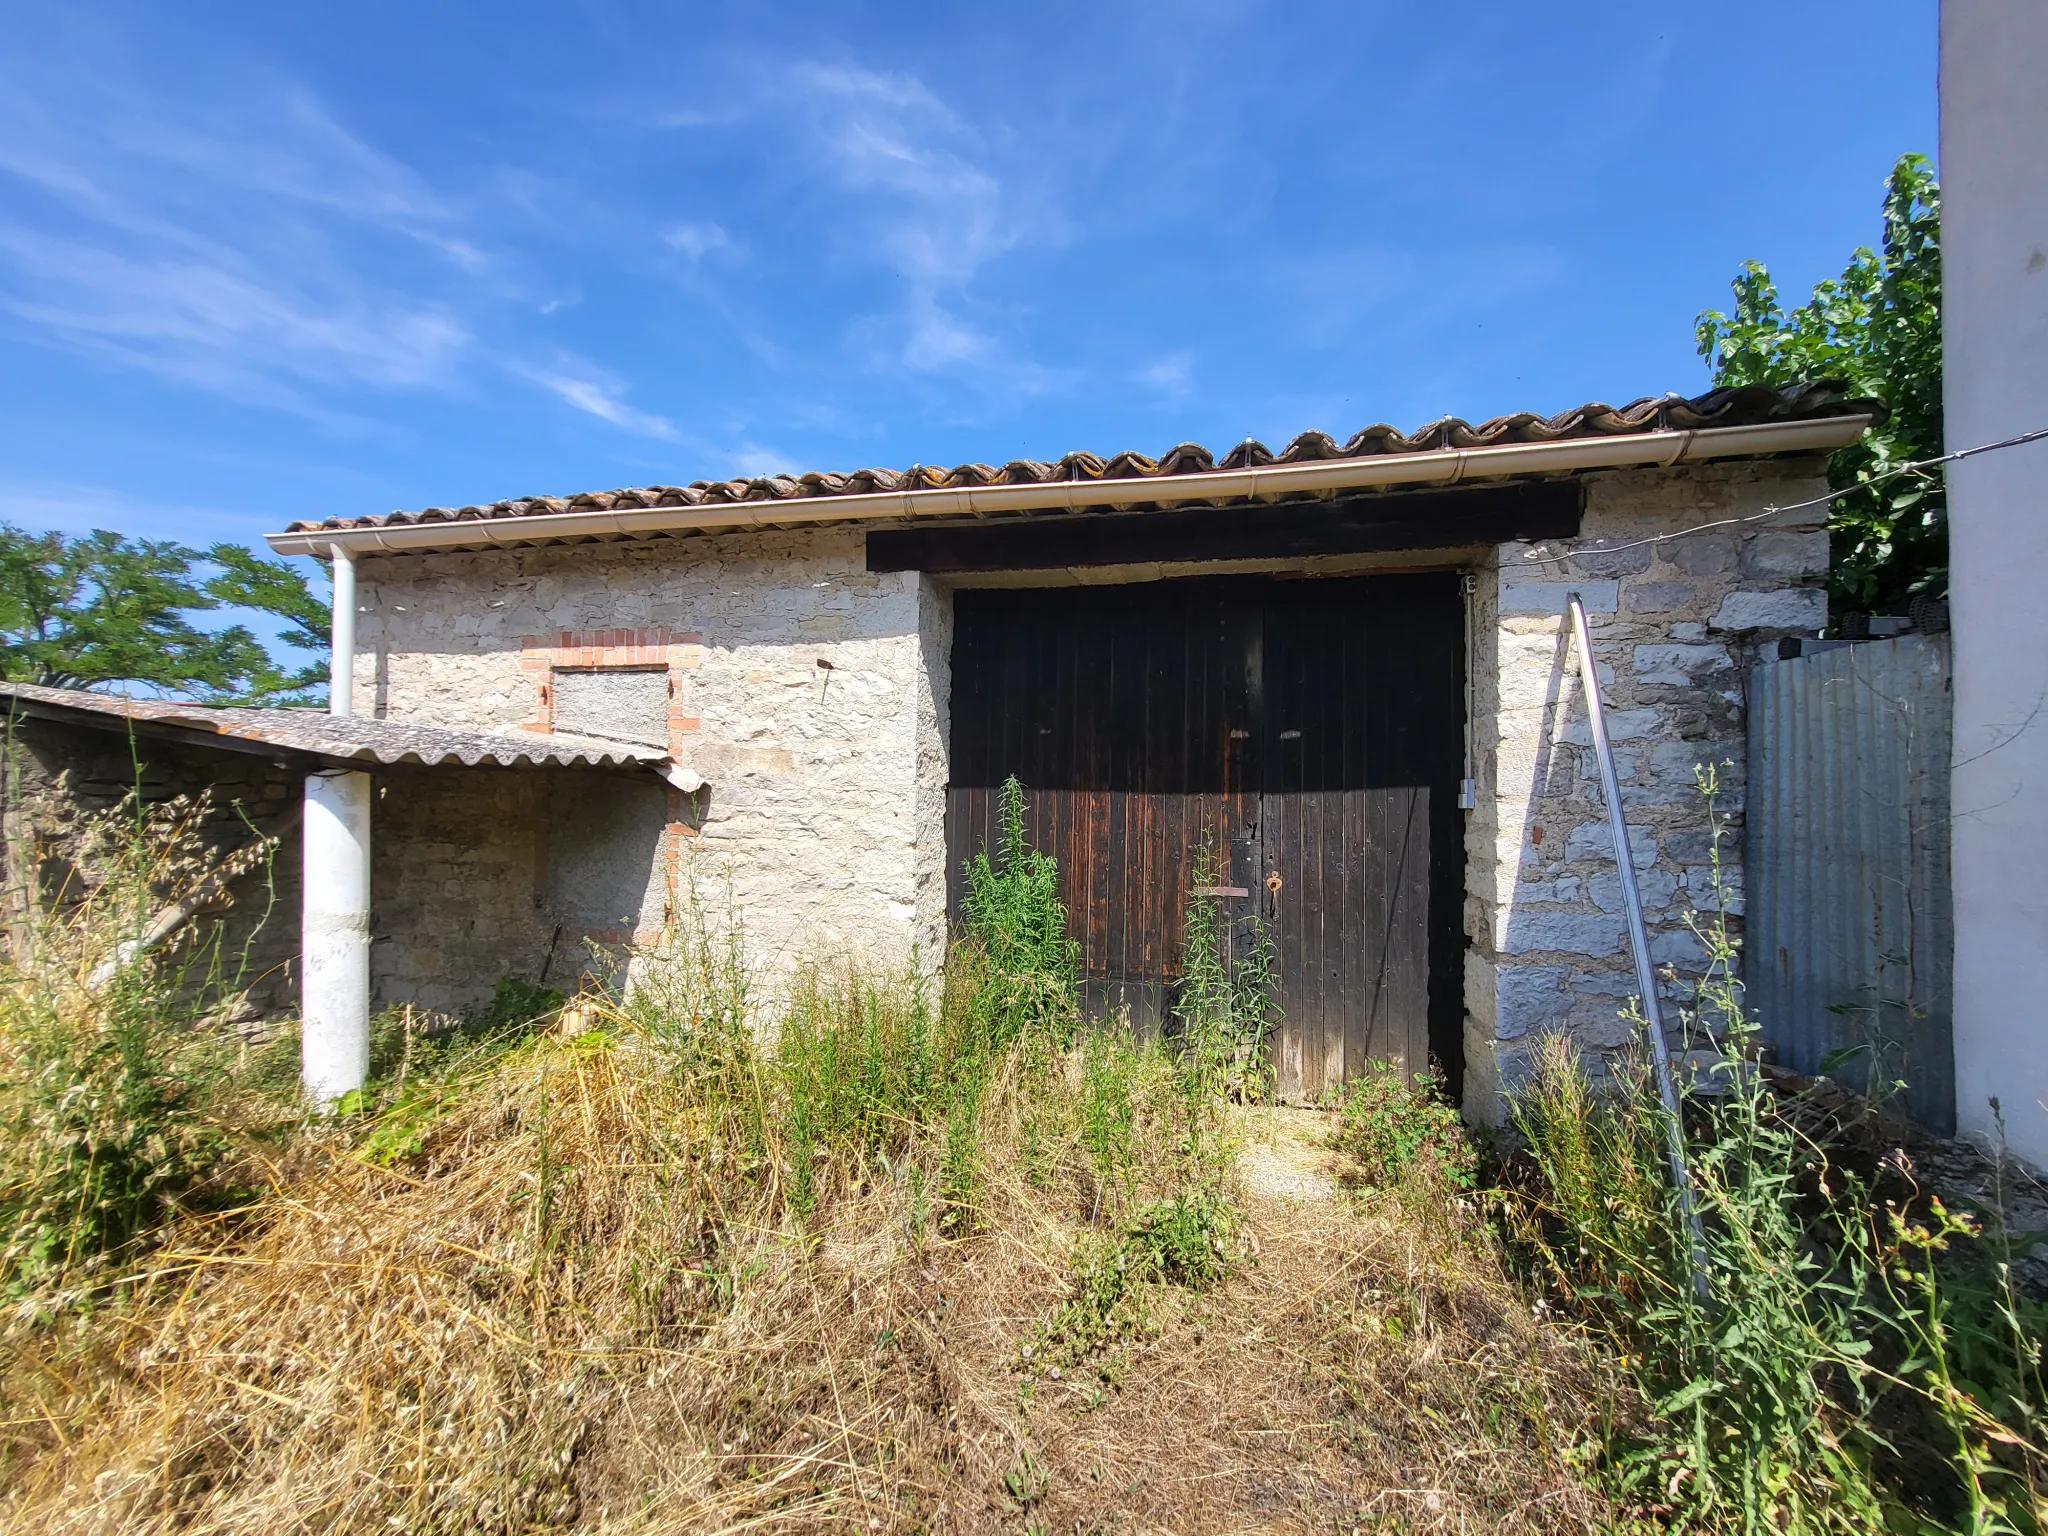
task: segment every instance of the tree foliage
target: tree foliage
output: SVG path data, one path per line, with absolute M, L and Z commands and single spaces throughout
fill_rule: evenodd
M 1947 595 L 1947 533 L 1944 483 L 1938 468 L 1872 481 L 1903 464 L 1938 457 L 1942 452 L 1939 189 L 1928 160 L 1910 153 L 1894 164 L 1884 196 L 1882 253 L 1858 247 L 1840 277 L 1819 283 L 1808 303 L 1786 312 L 1766 266 L 1747 261 L 1733 282 L 1734 312 L 1705 311 L 1696 319 L 1696 340 L 1717 385 L 1784 384 L 1824 378 L 1844 380 L 1855 394 L 1878 398 L 1891 409 L 1888 421 L 1832 456 L 1829 484 L 1841 492 L 1832 515 L 1831 601 L 1839 611 L 1902 613 L 1913 597 Z
M 306 702 L 324 686 L 324 667 L 317 661 L 287 672 L 244 623 L 202 629 L 193 616 L 228 609 L 254 610 L 284 621 L 278 639 L 290 649 L 319 652 L 327 649 L 328 608 L 298 569 L 225 543 L 202 552 L 168 540 L 133 539 L 101 529 L 80 537 L 56 532 L 32 533 L 0 524 L 0 677 L 67 689 L 118 683 L 215 702 L 270 703 Z

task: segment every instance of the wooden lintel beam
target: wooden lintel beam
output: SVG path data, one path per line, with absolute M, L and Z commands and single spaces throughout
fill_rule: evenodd
M 1279 504 L 1055 515 L 877 530 L 867 535 L 867 570 L 973 573 L 1152 563 L 1252 560 L 1471 546 L 1575 536 L 1584 506 L 1584 485 L 1574 479 L 1510 483 L 1409 493 L 1375 493 Z

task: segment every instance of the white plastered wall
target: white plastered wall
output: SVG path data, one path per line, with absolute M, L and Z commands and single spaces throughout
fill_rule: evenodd
M 1963 461 L 1949 468 L 1954 676 L 1953 881 L 1955 931 L 1954 1020 L 1958 1127 L 1987 1143 L 1999 1135 L 1990 1100 L 1999 1099 L 2012 1150 L 2038 1167 L 2048 1168 L 2048 886 L 2048 608 L 2041 593 L 2048 570 L 2048 441 Z M 1952 450 L 2048 427 L 2048 89 L 2048 6 L 1999 0 L 1952 0 L 1941 8 L 1941 151 L 1946 439 Z

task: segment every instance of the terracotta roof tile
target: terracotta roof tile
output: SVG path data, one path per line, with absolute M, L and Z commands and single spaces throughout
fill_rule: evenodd
M 541 515 L 576 509 L 640 508 L 804 499 L 948 487 L 1146 478 L 1319 460 L 1414 453 L 1664 431 L 1678 431 L 1857 415 L 1882 419 L 1887 411 L 1874 400 L 1850 398 L 1838 380 L 1778 387 L 1750 386 L 1719 389 L 1694 397 L 1642 397 L 1618 408 L 1596 401 L 1547 417 L 1524 411 L 1473 424 L 1456 417 L 1444 417 L 1406 434 L 1387 424 L 1369 425 L 1341 443 L 1329 434 L 1312 430 L 1294 437 L 1276 454 L 1263 443 L 1247 439 L 1219 457 L 1198 443 L 1179 443 L 1157 459 L 1129 450 L 1105 459 L 1088 452 L 1070 453 L 1056 461 L 1012 460 L 998 468 L 978 462 L 945 468 L 920 464 L 901 471 L 880 466 L 849 472 L 811 472 L 596 491 L 570 496 L 530 496 L 453 509 L 438 507 L 365 518 L 294 522 L 292 532 Z

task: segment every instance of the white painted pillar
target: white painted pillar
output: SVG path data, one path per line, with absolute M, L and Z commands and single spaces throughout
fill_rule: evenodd
M 303 878 L 301 978 L 302 1080 L 313 1099 L 325 1105 L 363 1086 L 368 1070 L 371 776 L 365 772 L 336 770 L 311 773 L 306 780 L 303 820 Z M 331 716 L 351 716 L 356 604 L 355 566 L 348 550 L 331 545 L 333 589 L 329 687 Z
M 302 1078 L 314 1100 L 326 1104 L 362 1086 L 368 1072 L 369 1028 L 370 861 L 372 781 L 368 772 L 322 770 L 306 779 L 303 825 L 304 851 L 302 927 Z

